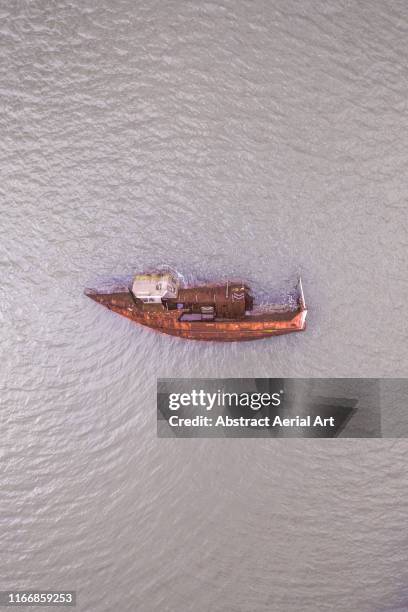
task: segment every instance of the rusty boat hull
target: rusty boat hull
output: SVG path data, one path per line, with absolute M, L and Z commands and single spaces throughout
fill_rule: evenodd
M 268 311 L 261 311 L 247 312 L 239 318 L 214 317 L 213 320 L 182 320 L 183 316 L 178 309 L 171 309 L 152 306 L 146 309 L 139 302 L 130 290 L 121 290 L 108 293 L 103 293 L 93 290 L 86 290 L 85 295 L 112 311 L 125 317 L 134 322 L 163 333 L 182 338 L 191 340 L 232 342 L 237 341 L 248 341 L 301 331 L 305 331 L 307 311 L 302 290 L 294 307 L 273 307 Z

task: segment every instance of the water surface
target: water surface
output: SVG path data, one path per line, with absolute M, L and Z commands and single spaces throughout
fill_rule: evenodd
M 220 376 L 237 377 L 407 376 L 407 123 L 408 32 L 406 3 L 324 1 L 115 2 L 65 1 L 3 3 L 0 13 L 1 103 L 0 123 L 1 405 L 1 588 L 77 589 L 80 612 L 140 611 L 299 612 L 406 610 L 408 593 L 406 525 L 407 511 L 406 441 L 382 440 L 168 440 L 156 438 L 155 393 L 156 377 Z M 96 277 L 125 275 L 165 262 L 196 278 L 242 277 L 259 289 L 288 287 L 301 272 L 310 312 L 308 332 L 243 344 L 192 343 L 143 329 L 91 302 L 81 292 Z

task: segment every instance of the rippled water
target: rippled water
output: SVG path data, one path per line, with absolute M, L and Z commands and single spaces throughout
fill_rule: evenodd
M 408 24 L 406 2 L 291 1 L 115 2 L 111 1 L 3 2 L 0 9 L 1 107 L 0 119 L 1 411 L 1 588 L 78 589 L 79 611 L 151 611 L 394 612 L 408 609 L 406 441 L 382 440 L 169 440 L 156 438 L 155 387 L 157 376 L 407 376 L 407 87 Z M 258 288 L 281 289 L 301 273 L 310 310 L 308 332 L 245 344 L 199 344 L 160 335 L 115 316 L 83 296 L 82 288 L 98 276 L 129 274 L 163 262 L 196 277 L 242 276 Z

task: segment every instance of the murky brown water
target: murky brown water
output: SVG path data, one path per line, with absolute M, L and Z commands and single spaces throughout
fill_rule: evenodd
M 156 438 L 155 392 L 156 376 L 407 376 L 407 135 L 408 24 L 406 3 L 329 1 L 113 2 L 45 1 L 3 3 L 0 10 L 1 106 L 0 120 L 1 410 L 1 588 L 77 589 L 80 612 L 142 611 L 299 612 L 408 610 L 406 441 L 383 440 L 168 440 Z M 169 263 L 184 273 L 215 278 L 229 273 L 249 279 L 257 288 L 286 286 L 301 271 L 310 310 L 308 333 L 245 344 L 196 344 L 155 334 L 102 309 L 82 295 L 82 287 L 98 275 L 127 274 L 158 263 Z

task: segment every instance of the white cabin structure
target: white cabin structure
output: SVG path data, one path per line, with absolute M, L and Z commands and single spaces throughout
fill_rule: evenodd
M 154 273 L 150 274 L 139 274 L 134 277 L 132 287 L 132 291 L 135 297 L 145 303 L 161 303 L 163 299 L 177 298 L 179 287 L 179 281 L 175 274 L 168 273 Z

